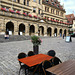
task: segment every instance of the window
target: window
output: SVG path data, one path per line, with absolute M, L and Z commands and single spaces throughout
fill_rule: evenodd
M 16 0 L 13 1 L 16 2 Z
M 54 9 L 51 9 L 51 13 L 54 14 Z
M 27 6 L 29 6 L 29 1 L 27 1 Z
M 45 7 L 45 11 L 48 12 L 49 12 L 49 7 Z
M 63 13 L 61 11 L 61 16 L 63 16 Z
M 33 2 L 36 2 L 36 0 L 33 0 Z
M 18 0 L 18 3 L 20 3 L 20 0 Z
M 24 1 L 24 6 L 25 4 L 25 0 Z
M 38 11 L 38 14 L 40 14 L 40 8 Z
M 39 4 L 41 4 L 40 0 L 39 0 Z
M 33 8 L 33 12 L 36 13 L 36 8 Z
M 56 10 L 56 15 L 59 15 L 59 11 Z

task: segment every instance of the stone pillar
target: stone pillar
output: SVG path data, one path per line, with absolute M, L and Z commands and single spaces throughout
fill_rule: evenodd
M 0 34 L 3 35 L 5 34 L 6 28 L 5 22 L 4 19 L 0 19 Z
M 60 30 L 58 27 L 57 32 L 57 37 L 61 36 L 60 35 L 59 29 Z
M 25 5 L 27 5 L 27 0 L 26 0 Z
M 52 32 L 51 33 L 53 38 L 54 36 L 54 29 L 55 28 L 51 27 L 52 28 Z
M 42 36 L 42 28 L 39 28 L 40 32 L 40 36 Z
M 13 21 L 14 25 L 14 35 L 18 35 L 19 28 L 18 23 L 17 21 Z
M 35 35 L 38 36 L 38 25 L 36 23 L 35 28 Z
M 44 26 L 44 36 L 47 36 L 47 26 Z
M 66 31 L 66 36 L 69 36 L 68 29 Z
M 30 28 L 28 23 L 25 23 L 26 27 L 25 25 L 25 35 L 28 36 L 29 36 L 29 29 L 30 31 L 29 27 Z

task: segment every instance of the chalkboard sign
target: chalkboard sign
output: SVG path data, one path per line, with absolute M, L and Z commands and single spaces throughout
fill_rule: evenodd
M 70 42 L 70 38 L 72 38 L 70 36 L 66 36 L 66 40 L 64 41 L 69 42 Z

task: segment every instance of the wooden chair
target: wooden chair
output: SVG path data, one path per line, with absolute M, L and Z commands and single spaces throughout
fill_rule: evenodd
M 21 68 L 22 69 L 24 69 L 26 74 L 27 65 L 26 65 L 19 61 L 20 66 L 19 75 L 20 75 Z M 23 53 L 19 53 L 18 55 L 18 59 L 25 58 L 27 55 L 26 54 L 22 52 Z
M 42 67 L 43 71 L 42 75 L 51 75 L 51 73 L 47 72 L 45 69 L 52 67 L 52 65 L 51 61 L 47 60 L 46 60 L 42 62 Z

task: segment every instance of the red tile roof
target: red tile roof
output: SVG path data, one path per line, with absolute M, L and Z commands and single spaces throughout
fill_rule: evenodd
M 74 14 L 68 14 L 70 15 L 66 15 L 67 20 L 69 24 L 69 25 L 73 24 Z

